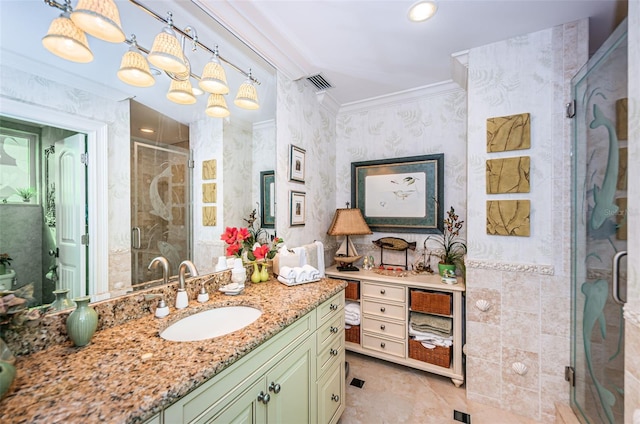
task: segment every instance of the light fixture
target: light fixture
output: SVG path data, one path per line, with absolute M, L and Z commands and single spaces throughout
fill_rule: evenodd
M 358 271 L 358 268 L 352 264 L 362 257 L 358 254 L 354 246 L 349 239 L 349 235 L 360 235 L 373 234 L 362 215 L 360 209 L 356 208 L 349 208 L 347 202 L 347 208 L 337 209 L 327 234 L 334 236 L 347 236 L 336 253 L 335 259 L 340 265 L 336 268 L 341 271 Z
M 117 73 L 118 78 L 124 82 L 133 86 L 142 87 L 149 87 L 155 84 L 155 80 L 151 72 L 147 61 L 140 52 L 134 35 L 132 38 L 132 44 L 129 50 L 123 55 L 120 68 Z
M 411 21 L 416 22 L 420 22 L 425 21 L 430 18 L 436 13 L 437 9 L 437 5 L 435 1 L 427 0 L 422 0 L 413 4 L 410 8 L 408 12 L 408 17 Z
M 215 46 L 214 54 L 204 68 L 202 74 L 199 84 L 199 87 L 206 92 L 218 94 L 225 94 L 229 93 L 229 89 L 224 69 L 221 65 L 218 55 L 218 45 Z
M 172 101 L 176 103 L 185 105 L 192 104 L 196 103 L 197 100 L 192 91 L 191 84 L 189 80 L 185 81 L 171 80 L 170 88 L 167 94 L 167 98 Z
M 150 52 L 147 58 L 150 63 L 165 71 L 180 74 L 187 71 L 187 66 L 184 57 L 184 53 L 177 38 L 176 34 L 173 30 L 172 15 L 169 11 L 167 20 L 168 26 L 164 28 L 155 38 Z
M 234 101 L 235 105 L 241 108 L 251 110 L 255 110 L 259 108 L 257 93 L 256 89 L 253 83 L 251 71 L 249 69 L 249 73 L 246 81 L 239 87 L 238 92 Z
M 93 61 L 93 54 L 90 49 L 88 43 L 85 33 L 76 26 L 69 17 L 69 11 L 67 10 L 57 18 L 53 20 L 46 35 L 42 39 L 43 46 L 52 53 L 67 60 L 80 63 L 87 63 Z M 69 3 L 66 4 L 70 8 Z
M 206 114 L 212 117 L 224 118 L 230 115 L 230 113 L 223 95 L 219 94 L 210 94 L 208 99 L 207 106 L 205 110 Z
M 73 22 L 81 29 L 87 33 L 95 37 L 105 41 L 116 43 L 124 42 L 126 37 L 121 28 L 120 18 L 118 9 L 113 0 L 79 0 L 70 17 Z
M 155 133 L 155 129 L 143 127 L 139 129 L 141 132 L 151 134 Z

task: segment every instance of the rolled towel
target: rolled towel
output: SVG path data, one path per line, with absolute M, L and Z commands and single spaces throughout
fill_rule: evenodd
M 320 278 L 320 271 L 314 267 L 308 264 L 305 264 L 302 268 L 303 270 L 307 272 L 308 275 L 310 280 L 316 280 Z
M 310 280 L 309 275 L 307 271 L 301 267 L 295 267 L 293 269 L 295 273 L 295 281 L 299 283 L 305 282 Z
M 277 278 L 279 281 L 288 286 L 295 284 L 295 279 L 290 279 L 286 278 L 281 275 L 280 274 Z
M 279 272 L 279 276 L 281 276 L 286 279 L 295 279 L 296 275 L 296 274 L 293 268 L 286 266 L 284 266 L 280 268 Z

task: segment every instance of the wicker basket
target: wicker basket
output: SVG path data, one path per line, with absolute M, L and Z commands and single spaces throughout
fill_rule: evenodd
M 431 313 L 429 314 L 451 315 L 452 311 L 452 298 L 451 294 L 415 290 L 411 290 L 411 310 L 418 312 Z
M 445 347 L 437 346 L 432 349 L 425 348 L 420 342 L 413 339 L 409 339 L 409 357 L 413 359 L 443 367 L 448 368 L 450 367 L 451 359 L 452 347 Z
M 352 325 L 350 329 L 345 329 L 345 341 L 350 342 L 358 344 L 360 343 L 360 326 L 358 325 Z
M 345 290 L 345 298 L 349 300 L 358 300 L 360 296 L 359 295 L 359 282 L 355 281 L 347 281 L 347 287 Z

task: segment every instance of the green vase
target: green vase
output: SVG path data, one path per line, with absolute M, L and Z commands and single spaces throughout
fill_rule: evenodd
M 84 346 L 89 343 L 98 326 L 98 314 L 93 308 L 89 306 L 90 297 L 88 295 L 83 297 L 73 299 L 75 300 L 77 306 L 75 310 L 69 314 L 66 323 L 67 331 L 69 336 L 76 346 Z
M 441 276 L 443 276 L 446 269 L 447 270 L 452 272 L 455 274 L 456 269 L 456 265 L 454 264 L 446 264 L 438 263 L 438 268 L 440 277 Z
M 6 273 L 6 265 L 4 264 L 0 264 L 0 275 L 2 275 Z
M 269 270 L 267 264 L 262 264 L 261 272 L 260 274 L 261 278 L 261 282 L 265 282 L 269 280 L 270 276 L 269 275 Z
M 11 386 L 12 383 L 15 378 L 16 374 L 16 370 L 15 366 L 9 363 L 10 362 L 0 361 L 0 398 L 6 394 Z
M 254 263 L 253 266 L 254 266 L 254 270 L 251 276 L 251 281 L 254 283 L 259 283 L 261 280 L 261 274 L 259 269 L 257 263 Z
M 59 289 L 52 292 L 55 296 L 55 300 L 50 307 L 51 310 L 58 311 L 73 308 L 75 303 L 66 297 L 70 289 Z

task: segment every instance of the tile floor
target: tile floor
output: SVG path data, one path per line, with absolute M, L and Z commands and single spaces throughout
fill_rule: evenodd
M 466 400 L 464 385 L 457 389 L 449 378 L 428 373 L 347 351 L 346 359 L 349 364 L 349 372 L 346 389 L 347 405 L 339 424 L 461 424 L 452 418 L 454 409 L 471 415 L 471 424 L 533 424 L 537 422 L 488 406 Z M 350 384 L 354 377 L 366 381 L 361 389 Z

